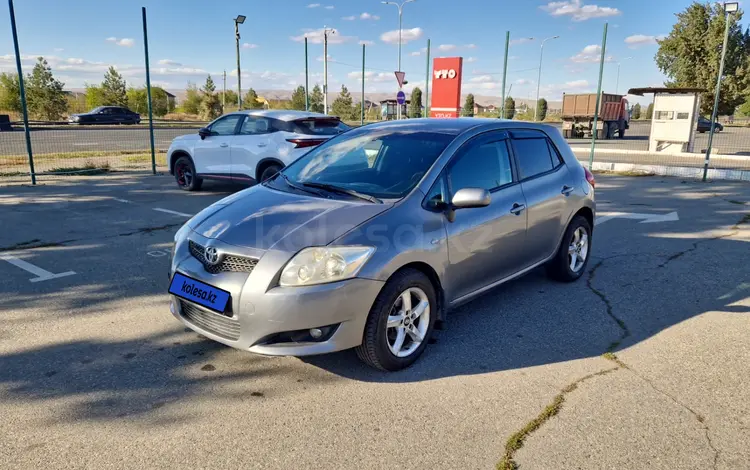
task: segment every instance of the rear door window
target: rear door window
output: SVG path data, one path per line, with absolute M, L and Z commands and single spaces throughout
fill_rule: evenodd
M 550 171 L 560 165 L 560 157 L 543 134 L 539 134 L 529 138 L 519 138 L 514 135 L 512 141 L 519 168 L 519 175 L 520 179 L 528 179 Z
M 315 135 L 330 136 L 337 135 L 351 128 L 339 120 L 326 118 L 321 119 L 317 119 L 306 119 L 295 121 L 297 125 L 299 133 L 310 135 Z

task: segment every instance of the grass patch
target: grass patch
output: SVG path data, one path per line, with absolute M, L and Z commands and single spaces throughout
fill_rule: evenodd
M 515 470 L 519 468 L 517 463 L 514 460 L 514 455 L 523 445 L 528 436 L 541 427 L 548 420 L 559 413 L 565 401 L 566 395 L 574 391 L 583 382 L 594 377 L 605 375 L 619 369 L 619 367 L 613 367 L 583 377 L 563 388 L 560 393 L 555 396 L 550 404 L 546 406 L 542 412 L 536 417 L 525 425 L 522 429 L 511 435 L 506 442 L 504 455 L 502 459 L 496 466 L 496 470 Z
M 646 177 L 655 176 L 655 173 L 646 171 L 631 170 L 627 171 L 598 170 L 594 170 L 593 173 L 597 174 L 606 175 L 620 176 L 637 177 Z
M 88 161 L 84 165 L 80 166 L 63 167 L 53 168 L 43 173 L 48 174 L 60 174 L 77 175 L 88 176 L 105 174 L 110 172 L 111 170 L 109 163 L 105 163 L 98 165 L 92 162 Z

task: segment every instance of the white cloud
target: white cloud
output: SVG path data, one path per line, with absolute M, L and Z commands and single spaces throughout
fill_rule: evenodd
M 535 39 L 530 37 L 526 37 L 524 38 L 520 38 L 511 40 L 510 43 L 512 45 L 518 45 L 530 42 L 534 40 Z
M 632 50 L 641 46 L 654 45 L 658 44 L 657 41 L 665 38 L 664 35 L 655 36 L 651 36 L 638 34 L 627 37 L 624 42 L 629 45 Z
M 410 53 L 410 55 L 416 57 L 421 55 L 421 52 L 419 51 L 414 51 Z
M 322 55 L 316 58 L 316 61 L 323 62 L 324 58 Z M 329 62 L 334 60 L 330 54 L 327 57 Z
M 176 61 L 168 59 L 162 59 L 158 61 L 159 66 L 160 65 L 171 66 L 181 66 L 182 64 Z
M 307 5 L 307 8 L 317 8 L 321 6 L 321 4 L 319 3 L 312 3 Z
M 130 38 L 123 38 L 119 39 L 115 37 L 110 37 L 106 38 L 106 42 L 111 42 L 119 46 L 128 47 L 132 47 L 135 43 L 134 39 Z
M 604 7 L 592 4 L 585 4 L 580 0 L 569 0 L 565 1 L 557 1 L 549 2 L 547 5 L 539 7 L 553 16 L 570 16 L 573 21 L 585 21 L 594 18 L 616 16 L 622 13 L 619 9 L 611 7 Z
M 469 57 L 465 59 L 465 62 L 469 63 L 473 63 L 477 61 L 478 59 L 475 57 Z
M 475 49 L 477 46 L 476 45 L 472 43 L 473 44 L 468 44 L 464 46 L 465 48 L 470 49 Z
M 382 72 L 366 71 L 364 75 L 366 82 L 377 82 L 379 83 L 391 81 L 396 82 L 395 76 L 391 73 Z M 347 74 L 347 78 L 354 79 L 361 82 L 362 75 L 362 71 L 352 71 Z
M 243 43 L 242 46 L 245 49 L 255 49 L 259 47 L 257 44 L 251 43 Z
M 421 38 L 423 34 L 423 30 L 418 27 L 417 28 L 407 29 L 402 30 L 402 39 L 401 43 L 405 44 L 411 41 L 416 40 Z M 399 30 L 394 30 L 383 33 L 380 38 L 382 41 L 391 44 L 398 44 Z
M 53 51 L 56 52 L 61 52 L 65 50 L 62 48 L 54 48 Z
M 351 15 L 351 16 L 342 17 L 342 20 L 347 21 L 354 21 L 357 17 L 355 15 Z
M 520 85 L 527 85 L 533 83 L 529 80 L 525 79 L 520 79 L 516 80 L 515 84 Z
M 575 63 L 595 63 L 600 61 L 601 53 L 601 47 L 598 45 L 587 45 L 582 51 L 575 55 L 570 58 L 571 61 Z M 612 56 L 605 57 L 605 61 L 608 62 L 612 61 Z
M 491 82 L 492 80 L 492 76 L 488 75 L 478 75 L 480 76 L 476 76 L 469 79 L 469 82 L 474 83 L 484 83 Z
M 361 45 L 372 46 L 375 44 L 374 41 L 368 40 L 360 40 L 359 43 Z
M 333 10 L 335 7 L 332 5 L 328 5 L 324 7 L 325 9 L 329 10 Z
M 441 51 L 452 51 L 457 49 L 457 46 L 452 44 L 442 44 L 438 46 L 438 49 Z
M 290 39 L 296 42 L 304 42 L 305 37 L 307 37 L 309 42 L 313 44 L 322 44 L 324 41 L 324 28 L 313 30 L 304 30 L 302 35 L 289 37 Z M 354 41 L 357 38 L 350 36 L 346 36 L 339 34 L 335 29 L 333 34 L 329 30 L 328 39 L 328 44 L 341 44 Z
M 362 20 L 372 20 L 376 21 L 380 19 L 380 17 L 376 15 L 371 15 L 370 13 L 364 12 L 358 17 Z

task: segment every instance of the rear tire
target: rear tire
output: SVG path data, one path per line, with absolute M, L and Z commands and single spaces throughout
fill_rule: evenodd
M 283 168 L 279 165 L 275 164 L 271 164 L 263 169 L 258 182 L 262 182 L 272 177 Z
M 375 301 L 369 313 L 364 331 L 362 344 L 355 349 L 360 360 L 372 367 L 386 371 L 395 371 L 403 369 L 414 363 L 422 354 L 433 331 L 438 312 L 436 292 L 432 284 L 425 274 L 413 269 L 406 269 L 397 273 L 388 280 Z M 410 299 L 409 304 L 405 306 L 406 295 Z
M 194 165 L 192 159 L 189 157 L 180 157 L 175 163 L 173 171 L 178 187 L 183 190 L 188 191 L 195 191 L 200 190 L 203 180 L 197 177 Z
M 557 253 L 553 259 L 546 266 L 548 275 L 554 279 L 563 282 L 572 282 L 580 278 L 585 271 L 591 254 L 592 238 L 592 232 L 591 225 L 585 217 L 579 215 L 574 217 L 567 228 Z

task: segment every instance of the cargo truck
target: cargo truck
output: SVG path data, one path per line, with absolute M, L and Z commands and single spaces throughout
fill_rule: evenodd
M 602 93 L 599 108 L 598 117 L 596 111 L 596 93 L 589 94 L 563 94 L 562 116 L 563 122 L 562 126 L 563 134 L 566 138 L 575 138 L 590 137 L 594 129 L 594 118 L 597 117 L 596 129 L 598 138 L 610 139 L 615 137 L 624 138 L 625 132 L 629 127 L 630 118 L 627 100 L 621 95 Z

